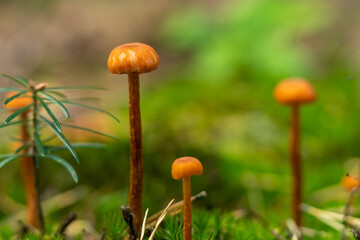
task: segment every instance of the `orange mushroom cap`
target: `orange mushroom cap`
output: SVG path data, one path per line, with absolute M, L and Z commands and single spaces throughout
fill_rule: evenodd
M 350 176 L 344 176 L 341 181 L 342 186 L 346 189 L 349 190 L 349 191 L 359 187 L 360 183 L 360 179 L 356 177 Z
M 14 109 L 14 110 L 18 109 L 23 108 L 33 103 L 32 93 L 29 92 L 29 93 L 24 94 L 14 99 L 7 104 L 5 106 L 6 109 Z M 14 96 L 14 95 L 19 93 L 20 92 L 13 91 L 6 94 L 6 98 L 8 98 Z
M 287 105 L 292 105 L 296 104 L 309 103 L 316 99 L 316 93 L 314 89 L 310 83 L 306 80 L 302 78 L 289 78 L 283 80 L 276 85 L 274 92 L 274 97 L 279 103 Z
M 172 176 L 174 179 L 179 180 L 185 177 L 188 177 L 194 175 L 201 175 L 203 172 L 203 167 L 200 161 L 197 159 L 193 157 L 182 157 L 175 160 L 172 165 L 172 171 L 171 169 Z
M 138 74 L 154 71 L 157 67 L 159 62 L 159 58 L 157 54 L 153 48 L 145 44 L 139 43 L 129 43 L 120 45 L 111 51 L 108 60 L 108 68 L 110 72 L 114 74 L 135 73 L 140 73 Z

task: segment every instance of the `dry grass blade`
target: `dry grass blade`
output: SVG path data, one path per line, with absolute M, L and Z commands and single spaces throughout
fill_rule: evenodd
M 168 215 L 170 216 L 174 216 L 180 214 L 183 210 L 182 208 L 178 208 L 178 209 L 170 211 L 170 208 L 168 211 Z M 148 226 L 153 228 L 153 226 L 154 228 L 157 222 L 157 220 L 153 220 L 155 221 L 150 222 L 147 224 Z
M 146 219 L 148 214 L 149 208 L 148 208 L 145 213 L 145 215 L 143 221 L 141 235 L 140 240 L 143 240 L 144 234 L 145 236 L 146 226 Z
M 164 210 L 159 218 L 153 231 L 150 236 L 149 240 L 152 240 L 154 238 L 156 231 L 161 223 L 165 217 L 169 209 L 169 208 L 174 201 L 175 199 L 171 200 L 170 202 Z
M 340 232 L 341 232 L 344 226 L 340 223 L 332 216 L 328 213 L 329 211 L 322 210 L 318 209 L 306 204 L 301 204 L 301 210 L 317 218 L 324 223 L 336 230 Z
M 299 238 L 294 234 L 291 239 L 292 240 L 299 240 Z
M 320 209 L 307 205 L 304 204 L 302 207 L 303 207 L 303 211 L 307 212 L 310 211 L 312 212 L 311 215 L 317 214 L 318 215 L 326 215 L 340 222 L 343 222 L 344 220 L 344 215 L 339 213 L 334 212 Z M 346 216 L 346 223 L 352 226 L 357 227 L 355 226 L 360 226 L 360 218 L 355 217 L 351 216 Z
M 352 226 L 357 227 L 355 226 L 360 226 L 360 218 L 355 217 L 351 216 L 347 216 L 346 219 L 346 223 Z M 325 212 L 323 213 L 325 213 L 337 220 L 339 221 L 343 221 L 344 219 L 344 215 L 342 214 L 337 213 L 329 211 L 322 210 Z
M 148 218 L 147 223 L 150 224 L 157 220 L 161 214 L 162 214 L 164 210 L 161 210 Z M 203 198 L 207 196 L 207 193 L 204 191 L 201 192 L 191 197 L 191 202 L 192 202 L 198 199 Z M 171 206 L 168 211 L 175 211 L 183 206 L 183 201 L 179 201 Z
M 317 230 L 302 226 L 301 228 L 302 236 L 311 237 L 309 238 L 321 237 L 325 239 L 329 239 L 331 236 L 331 234 L 325 231 L 321 230 Z
M 301 231 L 294 221 L 295 220 L 289 219 L 286 222 L 286 224 L 289 230 L 292 234 L 292 238 L 290 239 L 295 240 L 301 239 Z

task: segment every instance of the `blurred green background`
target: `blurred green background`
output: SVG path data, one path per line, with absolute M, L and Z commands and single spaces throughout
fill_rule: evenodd
M 289 109 L 273 101 L 273 88 L 283 77 L 300 76 L 309 79 L 318 93 L 317 102 L 301 107 L 301 149 L 304 172 L 304 202 L 322 208 L 341 209 L 346 199 L 346 192 L 339 185 L 340 179 L 348 172 L 358 174 L 360 101 L 359 61 L 360 57 L 359 2 L 354 0 L 344 1 L 231 0 L 219 1 L 175 1 L 157 0 L 150 3 L 144 0 L 124 1 L 107 0 L 101 1 L 62 1 L 58 0 L 14 1 L 1 0 L 0 5 L 0 72 L 12 75 L 21 75 L 39 82 L 48 82 L 50 86 L 88 85 L 106 87 L 108 91 L 68 91 L 67 95 L 74 98 L 82 96 L 99 97 L 102 101 L 91 103 L 112 112 L 121 120 L 120 125 L 104 114 L 71 108 L 72 117 L 77 124 L 117 135 L 120 140 L 116 142 L 95 135 L 74 131 L 64 132 L 72 142 L 83 141 L 106 142 L 106 149 L 79 149 L 81 164 L 77 166 L 68 153 L 63 154 L 75 167 L 79 175 L 79 185 L 74 184 L 65 169 L 49 161 L 41 161 L 41 187 L 44 201 L 66 191 L 73 193 L 48 208 L 49 219 L 60 219 L 71 211 L 76 211 L 81 219 L 89 220 L 93 227 L 100 230 L 104 212 L 119 211 L 120 205 L 127 203 L 129 168 L 129 136 L 126 75 L 111 75 L 107 69 L 107 57 L 111 50 L 119 44 L 130 42 L 142 42 L 150 45 L 158 52 L 160 63 L 157 71 L 141 75 L 141 102 L 144 154 L 144 209 L 150 207 L 150 214 L 158 211 L 173 198 L 182 199 L 181 183 L 172 179 L 170 173 L 172 161 L 181 156 L 196 156 L 204 165 L 204 176 L 193 178 L 193 192 L 208 191 L 208 197 L 195 204 L 198 208 L 230 210 L 240 208 L 250 208 L 274 220 L 275 225 L 290 217 L 289 209 L 291 176 L 288 155 Z M 0 221 L 24 209 L 25 203 L 19 169 L 19 161 L 14 161 L 0 169 Z M 1 153 L 11 152 L 11 136 L 17 136 L 16 127 L 1 130 Z M 1 78 L 1 88 L 12 84 Z M 2 122 L 8 114 L 3 111 L 0 115 Z

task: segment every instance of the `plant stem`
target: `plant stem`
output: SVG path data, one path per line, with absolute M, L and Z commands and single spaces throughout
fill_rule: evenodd
M 182 181 L 183 181 L 183 201 L 184 205 L 183 218 L 183 239 L 186 240 L 192 240 L 192 229 L 191 210 L 191 182 L 190 177 L 184 177 Z
M 40 229 L 40 223 L 38 218 L 37 207 L 37 195 L 35 175 L 35 165 L 33 164 L 33 160 L 31 156 L 26 156 L 22 158 L 22 172 L 25 189 L 26 193 L 27 205 L 27 215 L 28 223 L 36 228 Z M 30 137 L 28 133 L 26 118 L 27 120 L 27 112 L 21 113 L 21 119 L 25 121 L 21 126 L 21 139 L 25 142 L 30 141 Z M 24 152 L 28 152 L 27 148 Z
M 344 227 L 341 232 L 342 240 L 345 240 L 346 238 L 346 233 L 345 235 L 346 230 L 349 226 L 348 219 L 349 214 L 350 216 L 351 206 L 354 200 L 355 196 L 355 195 L 357 192 L 358 188 L 356 188 L 352 190 L 349 193 L 344 210 L 344 214 L 343 219 Z
M 292 211 L 294 220 L 298 227 L 302 226 L 301 225 L 301 214 L 300 210 L 301 198 L 301 183 L 302 179 L 301 172 L 301 167 L 299 151 L 298 152 L 299 144 L 299 105 L 294 105 L 292 106 L 291 129 L 291 137 L 290 141 L 291 157 L 291 161 L 293 177 L 293 184 L 292 191 L 293 189 L 292 200 Z
M 139 73 L 128 73 L 129 95 L 129 109 L 130 131 L 130 178 L 129 201 L 129 205 L 134 215 L 134 227 L 137 233 L 140 231 L 142 220 L 142 195 L 143 173 L 142 143 L 142 135 L 141 122 L 140 105 L 139 82 Z
M 34 214 L 34 218 L 38 219 L 37 220 L 37 225 L 39 225 L 34 227 L 38 228 L 43 234 L 45 232 L 44 219 L 42 209 L 41 207 L 40 194 L 39 171 L 36 165 L 37 158 L 36 160 L 36 154 L 38 153 L 37 149 L 34 145 L 32 149 L 33 157 L 30 159 L 33 161 L 29 161 L 32 167 L 33 171 L 32 173 L 34 177 L 33 183 L 35 186 L 35 190 L 34 197 L 36 200 L 34 208 L 35 213 Z M 37 110 L 37 105 L 36 90 L 33 90 L 33 132 L 38 129 Z

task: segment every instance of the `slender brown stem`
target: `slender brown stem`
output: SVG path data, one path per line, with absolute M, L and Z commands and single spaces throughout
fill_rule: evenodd
M 37 203 L 36 204 L 37 212 L 37 216 L 39 224 L 38 230 L 39 228 L 41 232 L 43 235 L 45 232 L 45 225 L 43 213 L 41 206 L 40 193 L 39 171 L 39 170 L 36 164 L 37 159 L 36 155 L 38 152 L 37 148 L 34 145 L 32 148 L 33 157 L 32 158 L 32 163 L 34 171 L 35 186 L 36 192 L 37 197 L 36 198 Z M 33 96 L 33 127 L 33 131 L 37 130 L 38 128 L 38 121 L 37 117 L 38 113 L 37 111 L 38 107 L 38 101 L 36 97 L 36 94 L 37 90 L 35 90 L 32 86 Z
M 26 193 L 27 205 L 27 214 L 28 224 L 29 224 L 38 229 L 41 229 L 42 227 L 39 210 L 40 209 L 39 202 L 39 196 L 37 186 L 36 174 L 35 165 L 32 157 L 28 156 L 24 156 L 22 160 L 22 172 L 25 189 Z M 27 125 L 26 121 L 21 125 L 21 139 L 25 142 L 30 141 L 30 137 L 28 133 Z M 26 111 L 20 116 L 24 121 L 28 117 Z M 24 152 L 28 151 L 27 148 Z
M 191 182 L 190 177 L 184 177 L 182 181 L 183 181 L 183 200 L 184 204 L 183 221 L 184 226 L 183 231 L 183 239 L 186 240 L 192 240 L 192 229 L 191 210 Z
M 301 198 L 301 180 L 302 182 L 300 157 L 298 149 L 299 147 L 299 105 L 294 105 L 292 106 L 291 129 L 291 138 L 290 143 L 291 153 L 291 161 L 293 177 L 293 184 L 292 191 L 293 189 L 292 202 L 292 211 L 294 220 L 298 227 L 302 226 L 301 225 L 301 214 L 300 210 Z
M 129 201 L 129 205 L 133 212 L 134 216 L 134 225 L 136 232 L 140 231 L 142 220 L 142 195 L 143 173 L 142 145 L 142 135 L 141 122 L 140 105 L 139 82 L 139 73 L 128 73 L 129 95 L 129 107 L 130 129 L 130 178 Z
M 355 194 L 358 192 L 358 188 L 352 189 L 349 193 L 344 210 L 344 215 L 343 219 L 344 227 L 341 232 L 342 240 L 345 240 L 346 238 L 346 230 L 349 226 L 348 219 L 349 216 L 351 211 L 351 207 L 353 202 L 355 198 Z

